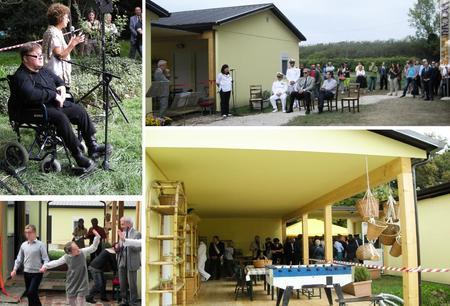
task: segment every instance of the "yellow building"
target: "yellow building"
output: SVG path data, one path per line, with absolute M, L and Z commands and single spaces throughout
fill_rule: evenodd
M 123 202 L 123 207 L 117 202 L 101 202 L 97 201 L 93 202 L 66 202 L 62 201 L 38 202 L 27 201 L 29 202 L 0 202 L 0 234 L 2 249 L 2 276 L 5 281 L 12 268 L 20 245 L 23 241 L 23 229 L 26 224 L 31 224 L 36 225 L 37 237 L 47 245 L 48 250 L 57 249 L 61 249 L 64 244 L 72 240 L 72 233 L 77 220 L 82 217 L 85 221 L 85 227 L 89 229 L 92 218 L 97 218 L 100 226 L 106 228 L 108 224 L 105 220 L 105 216 L 109 213 L 118 216 L 129 216 L 134 222 L 134 227 L 140 232 L 140 203 L 136 202 Z M 109 233 L 108 238 L 113 241 L 117 240 L 115 236 L 118 225 L 118 219 L 110 218 L 114 227 Z M 86 246 L 90 241 L 86 240 Z M 140 283 L 140 271 L 138 277 Z
M 249 85 L 262 85 L 264 90 L 270 91 L 277 72 L 286 72 L 289 58 L 299 59 L 299 43 L 307 39 L 302 34 L 274 4 L 259 4 L 178 12 L 172 12 L 170 17 L 157 20 L 152 22 L 151 39 L 146 42 L 151 44 L 152 54 L 148 59 L 154 69 L 157 60 L 164 59 L 168 61 L 171 72 L 171 83 L 174 91 L 186 91 L 191 90 L 199 93 L 203 96 L 215 97 L 217 109 L 219 99 L 216 88 L 215 79 L 223 64 L 227 64 L 232 68 L 235 82 L 235 106 L 249 105 Z
M 450 229 L 448 217 L 450 214 L 450 182 L 440 185 L 422 190 L 417 192 L 420 246 L 421 264 L 422 268 L 449 268 L 449 262 L 450 246 L 445 242 L 450 233 Z M 441 283 L 450 284 L 450 277 L 449 273 L 422 273 L 422 279 L 429 281 Z M 398 258 L 389 257 L 385 258 L 385 265 L 390 266 L 401 266 L 402 256 Z
M 150 42 L 151 42 L 152 38 L 152 21 L 155 21 L 162 17 L 167 17 L 171 16 L 169 12 L 152 1 L 146 0 L 146 16 L 145 21 L 146 25 L 145 28 L 145 32 L 146 42 Z M 147 60 L 145 69 L 146 77 L 146 91 L 150 88 L 152 80 L 152 61 Z M 152 44 L 147 43 L 146 48 L 146 53 L 147 59 L 152 59 Z M 151 98 L 146 98 L 146 109 L 151 109 L 152 105 Z
M 368 174 L 372 188 L 394 180 L 398 182 L 403 255 L 399 266 L 417 267 L 418 262 L 415 211 L 414 185 L 412 171 L 417 163 L 427 159 L 430 153 L 440 147 L 433 140 L 413 132 L 344 130 L 322 130 L 294 129 L 287 131 L 282 128 L 262 130 L 255 127 L 236 130 L 218 129 L 177 130 L 173 131 L 157 129 L 146 135 L 146 187 L 154 180 L 174 180 L 184 182 L 189 207 L 200 217 L 199 236 L 206 236 L 208 243 L 216 233 L 223 239 L 237 241 L 241 249 L 247 249 L 254 235 L 286 238 L 286 225 L 295 220 L 302 220 L 304 260 L 308 263 L 308 219 L 320 214 L 324 221 L 325 245 L 326 260 L 332 260 L 332 204 L 367 190 L 366 159 L 368 166 Z M 403 295 L 407 305 L 418 305 L 418 275 L 414 273 L 403 273 Z M 147 301 L 152 305 L 158 305 L 158 294 L 148 293 L 158 286 L 160 274 L 150 264 L 147 268 Z M 158 245 L 149 239 L 147 243 L 148 256 L 154 260 L 159 253 Z M 158 230 L 158 217 L 149 213 L 147 223 L 147 232 Z

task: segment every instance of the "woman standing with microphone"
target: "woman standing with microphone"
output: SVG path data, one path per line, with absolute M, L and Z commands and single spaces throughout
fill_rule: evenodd
M 43 36 L 43 41 L 42 48 L 44 60 L 44 67 L 48 69 L 58 76 L 64 81 L 66 85 L 70 86 L 71 80 L 71 64 L 70 64 L 61 60 L 70 60 L 70 54 L 77 45 L 84 42 L 85 36 L 81 34 L 77 36 L 72 36 L 68 44 L 65 40 L 62 29 L 66 28 L 69 21 L 70 9 L 65 5 L 58 3 L 54 3 L 48 8 L 47 15 L 49 25 Z
M 232 83 L 233 81 L 230 72 L 229 66 L 225 64 L 226 65 L 223 65 L 221 69 L 221 73 L 218 74 L 216 81 L 216 83 L 219 89 L 220 98 L 221 102 L 221 114 L 223 119 L 227 119 L 225 118 L 232 116 L 229 112 L 229 106 L 232 88 Z

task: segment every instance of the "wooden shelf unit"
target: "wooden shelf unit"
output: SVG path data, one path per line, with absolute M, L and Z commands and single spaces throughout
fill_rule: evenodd
M 159 279 L 156 283 L 148 277 L 146 292 L 148 300 L 152 299 L 156 294 L 160 295 L 160 305 L 161 303 L 163 294 L 172 294 L 172 305 L 186 305 L 186 231 L 187 209 L 187 201 L 183 183 L 178 181 L 161 181 L 157 180 L 152 182 L 148 199 L 146 214 L 147 214 L 147 250 L 158 248 L 158 256 L 151 255 L 155 252 L 147 252 L 146 262 L 149 275 L 157 271 L 159 275 Z M 163 281 L 163 269 L 168 266 L 172 266 L 171 278 Z M 155 230 L 156 227 L 150 224 L 151 220 L 159 220 L 158 230 Z M 164 254 L 164 244 L 167 252 L 167 242 L 170 242 L 171 253 Z M 170 222 L 171 233 L 164 232 L 164 228 L 168 229 L 166 222 Z
M 194 304 L 196 300 L 200 287 L 200 276 L 198 270 L 198 229 L 199 217 L 194 214 L 188 214 L 187 218 L 186 235 L 186 284 L 185 288 L 186 292 L 186 298 L 187 304 Z

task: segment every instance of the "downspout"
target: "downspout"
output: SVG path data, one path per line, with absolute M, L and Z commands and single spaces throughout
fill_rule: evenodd
M 429 152 L 427 152 L 427 159 L 412 164 L 412 174 L 413 178 L 414 194 L 415 219 L 416 225 L 416 232 L 417 250 L 417 254 L 418 266 L 421 266 L 420 243 L 419 227 L 418 212 L 417 196 L 416 175 L 416 167 L 424 165 L 431 161 L 431 156 Z M 421 273 L 419 270 L 418 274 L 418 278 L 419 298 L 419 305 L 421 306 L 422 304 L 422 296 L 421 277 Z

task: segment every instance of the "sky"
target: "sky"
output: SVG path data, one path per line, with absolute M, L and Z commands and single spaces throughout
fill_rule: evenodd
M 171 12 L 199 9 L 265 3 L 273 2 L 307 38 L 307 45 L 312 44 L 345 41 L 366 41 L 396 39 L 401 39 L 414 34 L 414 29 L 409 27 L 408 12 L 417 0 L 378 0 L 374 1 L 354 0 L 254 0 L 247 1 L 237 0 L 209 0 L 205 1 L 193 0 L 154 0 L 154 2 Z

